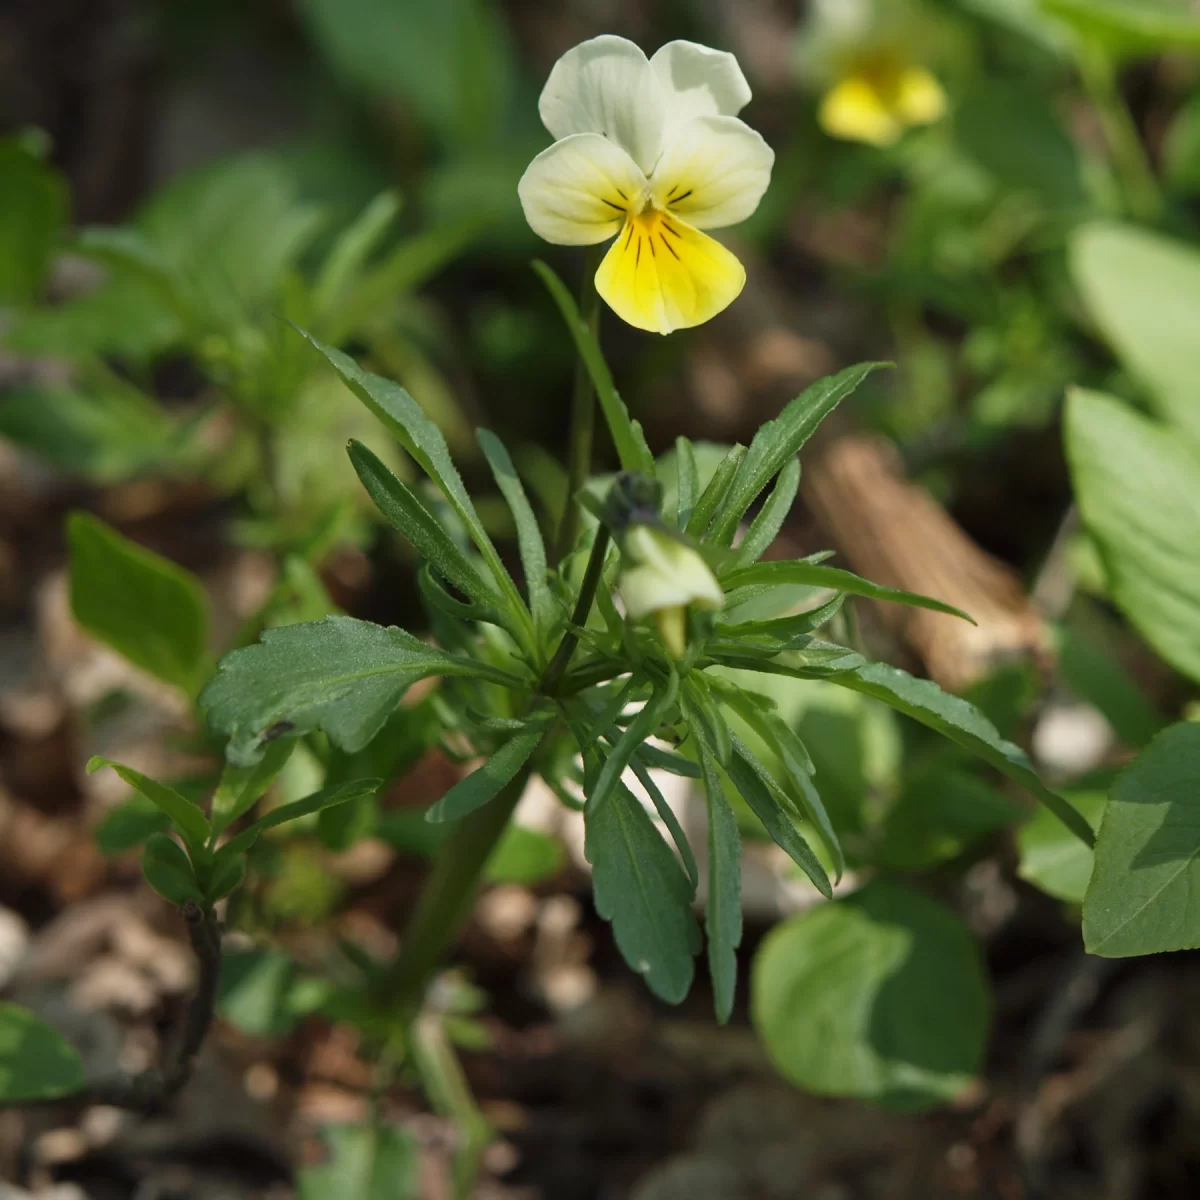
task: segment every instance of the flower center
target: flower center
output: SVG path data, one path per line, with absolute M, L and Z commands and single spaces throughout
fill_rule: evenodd
M 671 214 L 648 201 L 639 212 L 629 212 L 622 238 L 624 251 L 635 254 L 635 267 L 639 265 L 643 252 L 655 258 L 661 253 L 668 254 L 679 260 L 678 246 L 682 239 L 682 235 Z

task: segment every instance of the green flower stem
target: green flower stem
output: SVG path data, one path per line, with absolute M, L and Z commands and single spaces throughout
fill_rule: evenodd
M 1080 43 L 1076 56 L 1081 78 L 1097 113 L 1122 185 L 1129 214 L 1140 221 L 1156 222 L 1162 214 L 1164 205 L 1162 192 L 1134 121 L 1119 89 L 1114 62 L 1102 48 Z
M 528 780 L 539 750 L 550 735 L 548 731 L 524 768 L 489 803 L 460 820 L 441 851 L 401 940 L 401 949 L 394 963 L 379 977 L 377 990 L 381 1000 L 407 1026 L 418 1017 L 428 982 L 469 911 L 481 873 L 507 827 Z M 574 629 L 586 623 L 600 582 L 609 541 L 608 532 L 602 525 L 597 532 L 572 618 L 572 628 L 565 633 L 543 677 L 540 690 L 542 694 L 553 694 L 579 642 Z
M 561 562 L 570 551 L 578 537 L 580 512 L 579 496 L 590 474 L 594 436 L 596 399 L 591 377 L 581 356 L 576 356 L 568 452 L 568 472 L 567 493 L 554 549 L 554 562 Z M 598 332 L 600 308 L 599 296 L 595 286 L 595 272 L 598 265 L 598 256 L 592 253 L 585 264 L 579 307 L 581 320 L 594 335 Z

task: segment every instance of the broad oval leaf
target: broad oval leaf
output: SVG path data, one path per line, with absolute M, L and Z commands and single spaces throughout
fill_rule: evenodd
M 1107 957 L 1120 957 L 1200 947 L 1200 723 L 1184 722 L 1166 729 L 1121 773 L 1111 789 L 1097 839 L 1094 868 L 1083 905 L 1083 933 L 1087 952 Z
M 850 896 L 815 908 L 774 928 L 755 957 L 751 983 L 751 1018 L 775 1067 L 794 1084 L 817 1094 L 860 1097 L 902 1112 L 918 1112 L 953 1098 L 968 1084 L 979 1067 L 984 1050 L 989 1016 L 989 992 L 980 955 L 968 931 L 953 914 L 915 891 L 877 880 Z
M 54 1099 L 83 1089 L 86 1082 L 80 1055 L 60 1034 L 24 1007 L 0 1002 L 0 1104 L 27 1103 Z

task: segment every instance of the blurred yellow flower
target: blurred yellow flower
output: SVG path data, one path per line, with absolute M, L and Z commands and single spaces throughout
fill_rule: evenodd
M 623 564 L 618 586 L 628 617 L 634 621 L 653 615 L 661 639 L 672 657 L 680 660 L 686 653 L 688 607 L 717 612 L 725 604 L 723 591 L 708 565 L 696 550 L 665 530 L 636 523 L 627 529 L 622 540 Z
M 882 146 L 894 143 L 908 127 L 935 122 L 944 115 L 947 105 L 945 93 L 936 78 L 926 68 L 882 58 L 863 62 L 854 73 L 845 76 L 822 97 L 818 118 L 823 129 L 832 136 Z
M 705 322 L 726 308 L 743 290 L 745 271 L 733 253 L 701 231 L 739 223 L 754 213 L 770 179 L 775 154 L 761 137 L 735 115 L 750 99 L 750 89 L 733 55 L 685 41 L 668 42 L 649 61 L 635 44 L 615 36 L 601 36 L 572 48 L 553 67 L 538 104 L 543 123 L 557 141 L 534 159 L 520 181 L 518 192 L 529 224 L 539 236 L 559 245 L 588 245 L 617 236 L 595 275 L 598 293 L 621 318 L 637 328 L 664 334 Z

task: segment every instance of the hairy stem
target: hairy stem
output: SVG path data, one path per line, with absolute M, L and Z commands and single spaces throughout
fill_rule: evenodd
M 567 493 L 554 547 L 554 562 L 560 562 L 569 553 L 578 536 L 580 512 L 579 496 L 590 475 L 595 423 L 595 391 L 582 357 L 576 356 L 568 451 L 568 474 Z M 598 332 L 599 316 L 599 297 L 594 280 L 597 263 L 595 255 L 589 255 L 584 271 L 579 307 L 581 319 L 594 335 Z

